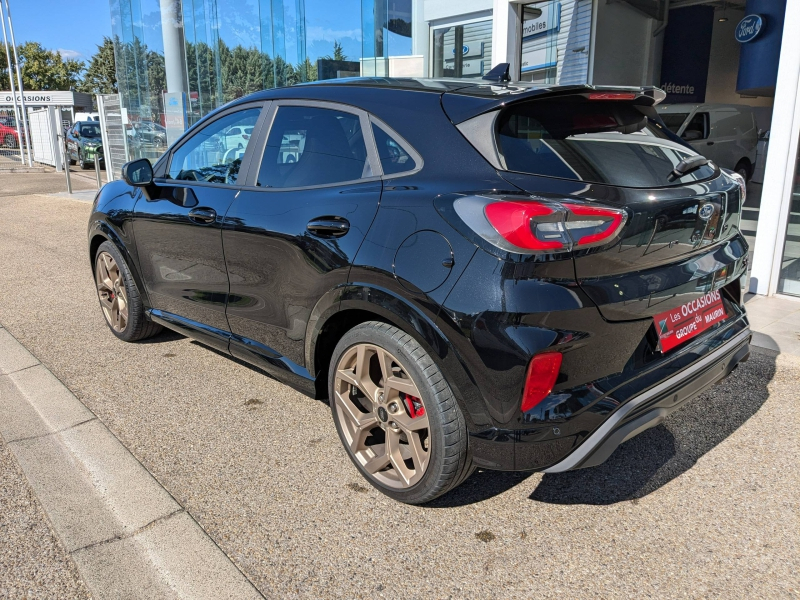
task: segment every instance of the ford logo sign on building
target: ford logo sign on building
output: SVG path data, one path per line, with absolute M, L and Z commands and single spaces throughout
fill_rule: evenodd
M 735 35 L 736 40 L 740 43 L 746 43 L 756 39 L 763 28 L 764 24 L 764 19 L 759 15 L 753 14 L 745 17 L 740 21 L 736 28 Z

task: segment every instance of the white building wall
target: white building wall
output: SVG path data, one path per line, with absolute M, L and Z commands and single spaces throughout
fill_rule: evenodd
M 455 16 L 466 15 L 472 13 L 485 11 L 493 9 L 493 0 L 424 0 L 424 20 L 429 22 L 446 19 L 450 19 Z

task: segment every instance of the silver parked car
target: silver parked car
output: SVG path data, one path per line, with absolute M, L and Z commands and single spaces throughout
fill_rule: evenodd
M 722 167 L 734 170 L 747 180 L 752 177 L 756 163 L 758 139 L 758 131 L 755 113 L 751 107 L 743 105 L 723 104 L 675 104 L 657 107 L 658 112 L 668 128 L 688 142 L 697 152 Z

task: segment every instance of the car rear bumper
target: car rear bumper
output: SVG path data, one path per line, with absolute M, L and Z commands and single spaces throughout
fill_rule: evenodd
M 667 416 L 731 373 L 739 363 L 748 358 L 751 333 L 745 316 L 741 314 L 724 326 L 688 345 L 649 372 L 644 372 L 612 389 L 594 405 L 598 418 L 601 404 L 606 407 L 601 421 L 590 430 L 575 425 L 582 420 L 579 413 L 560 422 L 552 421 L 534 429 L 493 429 L 472 433 L 470 440 L 473 456 L 477 465 L 490 469 L 523 471 L 536 470 L 552 473 L 599 465 L 607 459 L 620 444 L 647 429 L 656 426 Z
M 626 402 L 610 415 L 608 419 L 579 446 L 565 458 L 543 471 L 553 473 L 600 465 L 605 461 L 619 445 L 642 432 L 657 425 L 673 412 L 731 373 L 738 364 L 749 357 L 750 330 L 747 328 L 685 370 Z

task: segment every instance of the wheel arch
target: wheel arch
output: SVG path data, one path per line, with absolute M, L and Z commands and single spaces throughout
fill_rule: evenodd
M 327 398 L 328 371 L 335 347 L 347 331 L 364 322 L 377 321 L 388 323 L 410 335 L 428 352 L 444 374 L 462 408 L 470 430 L 475 430 L 475 423 L 491 423 L 490 418 L 484 405 L 467 399 L 476 398 L 475 390 L 465 393 L 464 386 L 474 386 L 454 348 L 436 323 L 437 315 L 419 307 L 396 292 L 376 285 L 353 283 L 335 289 L 318 302 L 326 306 L 320 310 L 314 309 L 307 332 L 306 341 L 306 363 L 315 376 L 317 398 Z
M 89 257 L 92 276 L 94 276 L 95 262 L 97 251 L 103 242 L 109 241 L 115 245 L 127 264 L 139 292 L 140 297 L 143 299 L 145 306 L 150 306 L 146 288 L 138 270 L 138 266 L 136 262 L 118 233 L 106 222 L 98 219 L 93 222 L 90 228 L 89 235 Z

